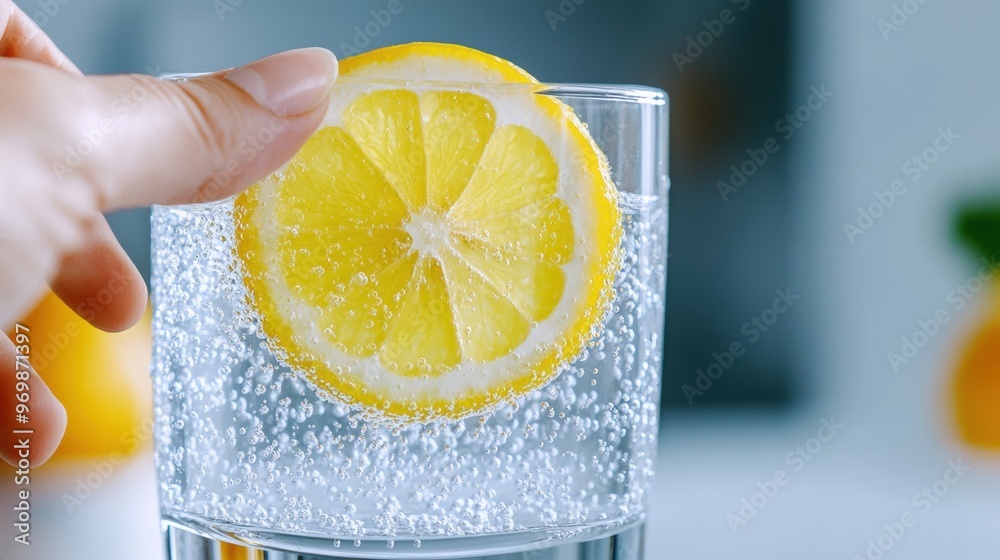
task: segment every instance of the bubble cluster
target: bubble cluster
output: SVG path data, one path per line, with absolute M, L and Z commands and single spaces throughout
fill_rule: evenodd
M 600 336 L 549 385 L 486 416 L 457 421 L 391 426 L 330 400 L 272 354 L 246 298 L 244 284 L 233 258 L 232 202 L 154 210 L 154 360 L 157 460 L 162 505 L 165 516 L 262 532 L 289 533 L 329 539 L 335 547 L 349 548 L 377 538 L 384 546 L 416 550 L 429 538 L 485 535 L 554 528 L 568 535 L 576 528 L 626 521 L 643 515 L 655 460 L 661 361 L 663 302 L 665 286 L 666 209 L 655 201 L 624 200 L 624 245 L 614 304 Z

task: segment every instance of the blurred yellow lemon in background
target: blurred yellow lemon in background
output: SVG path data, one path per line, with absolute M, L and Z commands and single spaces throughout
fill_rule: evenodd
M 55 462 L 90 459 L 118 453 L 123 457 L 141 448 L 151 441 L 152 415 L 151 383 L 148 371 L 151 354 L 151 312 L 149 308 L 135 326 L 121 333 L 106 333 L 88 324 L 53 294 L 49 292 L 20 323 L 31 329 L 31 364 L 67 410 L 68 424 L 63 441 L 50 461 Z
M 953 401 L 958 430 L 962 439 L 968 443 L 980 447 L 1000 449 L 1000 316 L 993 316 L 990 321 L 980 327 L 976 333 L 963 349 L 953 382 L 952 389 Z

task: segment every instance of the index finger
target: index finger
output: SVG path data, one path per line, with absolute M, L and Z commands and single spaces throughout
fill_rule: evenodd
M 64 70 L 76 74 L 81 74 L 80 70 L 73 64 L 65 54 L 61 52 L 39 26 L 23 11 L 9 0 L 0 0 L 0 57 L 17 58 L 33 61 Z

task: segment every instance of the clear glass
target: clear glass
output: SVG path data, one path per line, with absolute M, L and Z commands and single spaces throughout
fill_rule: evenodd
M 621 266 L 614 285 L 616 299 L 597 338 L 547 386 L 487 413 L 462 420 L 400 425 L 381 421 L 330 399 L 272 353 L 250 304 L 234 253 L 233 200 L 177 207 L 155 207 L 152 214 L 156 457 L 168 554 L 172 558 L 237 558 L 280 557 L 284 553 L 342 558 L 467 558 L 532 551 L 535 558 L 641 558 L 641 528 L 650 494 L 657 448 L 667 246 L 667 104 L 662 90 L 633 86 L 473 84 L 342 80 L 338 87 L 479 91 L 487 97 L 550 95 L 571 106 L 607 158 L 618 191 L 624 230 Z M 617 536 L 617 546 L 585 545 Z M 560 166 L 568 165 L 557 146 L 552 150 Z

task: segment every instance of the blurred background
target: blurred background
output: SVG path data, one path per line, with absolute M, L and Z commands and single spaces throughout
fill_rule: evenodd
M 1000 292 L 994 274 L 1000 250 L 1000 114 L 995 101 L 1000 92 L 999 4 L 985 0 L 514 0 L 480 3 L 451 0 L 402 0 L 403 10 L 383 26 L 371 15 L 387 2 L 218 0 L 17 0 L 86 73 L 207 71 L 236 65 L 281 50 L 319 44 L 342 56 L 384 45 L 420 40 L 461 43 L 510 59 L 544 81 L 635 83 L 659 86 L 671 94 L 671 219 L 661 458 L 649 522 L 647 558 L 707 558 L 996 558 L 1000 553 Z M 90 333 L 53 358 L 51 382 L 76 422 L 60 455 L 33 477 L 33 546 L 12 546 L 11 508 L 0 508 L 0 552 L 11 558 L 158 558 L 160 547 L 149 432 L 148 322 L 119 338 Z M 136 210 L 109 216 L 118 238 L 149 278 L 148 210 Z M 57 336 L 71 318 L 49 301 L 32 318 Z M 730 360 L 725 353 L 737 341 L 747 352 Z M 717 362 L 724 371 L 712 379 L 705 372 Z

